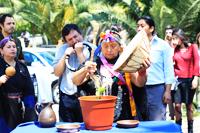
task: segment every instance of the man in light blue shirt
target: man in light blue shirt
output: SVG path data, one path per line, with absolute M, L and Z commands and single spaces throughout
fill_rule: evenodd
M 157 37 L 159 36 L 155 35 L 154 35 L 152 39 L 150 45 L 151 43 L 151 49 L 150 53 L 151 65 L 149 69 L 148 70 L 148 75 L 146 85 L 164 84 L 172 84 L 174 80 L 174 70 L 173 65 L 172 54 L 170 46 L 163 40 Z
M 151 42 L 150 45 L 151 45 L 150 56 L 151 65 L 150 66 L 147 70 L 147 80 L 145 88 L 146 89 L 147 99 L 147 110 L 148 120 L 166 120 L 166 107 L 167 103 L 169 103 L 171 99 L 171 85 L 174 81 L 174 73 L 172 55 L 171 49 L 169 45 L 163 40 L 159 38 L 155 34 L 155 24 L 152 18 L 148 16 L 144 16 L 144 17 L 139 18 L 137 22 L 137 31 L 144 30 L 147 34 L 148 37 Z
M 69 68 L 78 68 L 89 56 L 89 52 L 86 47 L 85 48 L 83 44 L 87 43 L 87 45 L 91 46 L 95 50 L 95 46 L 86 42 L 83 41 L 83 38 L 80 30 L 77 25 L 73 24 L 66 24 L 62 30 L 62 36 L 65 42 L 66 43 L 61 46 L 60 46 L 56 54 L 56 56 L 53 64 L 54 70 L 54 74 L 59 77 L 60 77 L 60 87 L 59 85 L 60 91 L 59 111 L 59 115 L 62 120 L 66 122 L 82 122 L 82 117 L 80 105 L 78 99 L 77 91 L 77 86 L 72 83 L 72 79 L 71 79 L 73 72 L 73 70 Z M 70 67 L 66 65 L 67 63 L 70 64 Z

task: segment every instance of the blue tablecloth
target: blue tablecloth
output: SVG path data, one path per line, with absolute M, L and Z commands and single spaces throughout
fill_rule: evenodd
M 108 130 L 100 131 L 96 131 L 86 130 L 84 126 L 84 123 L 80 123 L 81 127 L 80 129 L 80 133 L 94 133 L 92 132 L 103 133 L 107 132 L 116 133 L 125 133 L 129 132 L 140 133 L 144 133 L 146 132 L 151 133 L 149 132 L 156 133 L 180 133 L 181 131 L 181 127 L 178 125 L 170 121 L 147 121 L 143 122 L 140 122 L 138 126 L 139 127 L 131 128 L 120 128 L 116 127 L 116 123 L 114 123 L 112 129 Z M 56 133 L 57 131 L 56 127 L 48 128 L 42 128 L 38 126 L 33 122 L 28 122 L 30 123 L 26 123 L 21 126 L 20 125 L 11 132 L 12 133 Z M 56 124 L 60 124 L 62 123 L 58 123 Z

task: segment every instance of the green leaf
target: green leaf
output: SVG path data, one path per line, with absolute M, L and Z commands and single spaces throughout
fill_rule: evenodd
M 11 0 L 11 1 L 13 5 L 13 9 L 14 7 L 15 12 L 19 12 L 23 7 L 24 9 L 25 4 L 19 0 Z
M 131 5 L 132 0 L 121 0 L 124 2 L 129 6 Z
M 179 27 L 183 29 L 190 38 L 195 38 L 196 34 L 200 31 L 199 16 L 200 18 L 200 0 L 177 0 L 176 3 L 171 5 L 171 6 L 173 10 L 176 15 L 177 19 L 177 27 Z
M 55 12 L 50 11 L 50 23 L 53 23 L 58 15 L 62 12 L 59 11 Z
M 166 6 L 166 5 L 164 1 L 165 0 L 155 0 L 152 5 L 152 8 L 150 9 L 150 13 L 153 18 L 155 22 L 156 27 L 156 31 L 157 31 L 160 37 L 164 38 L 165 27 L 170 24 L 171 25 L 175 25 L 173 24 L 177 23 L 175 14 L 174 14 L 172 9 Z
M 13 11 L 14 10 L 10 7 L 0 7 L 0 14 L 8 13 L 12 13 Z

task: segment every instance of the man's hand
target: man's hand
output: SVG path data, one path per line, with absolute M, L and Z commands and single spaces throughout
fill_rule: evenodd
M 65 55 L 72 55 L 70 54 L 75 53 L 75 49 L 74 51 L 73 47 L 68 47 L 65 51 Z
M 74 45 L 75 46 L 74 49 L 76 53 L 77 54 L 81 54 L 83 51 L 83 47 L 84 47 L 82 42 L 79 42 Z
M 163 100 L 164 103 L 168 104 L 171 100 L 171 91 L 166 90 L 164 93 Z
M 80 64 L 84 62 L 86 59 L 85 55 L 83 53 L 83 43 L 81 42 L 79 42 L 74 45 L 74 50 L 78 58 Z

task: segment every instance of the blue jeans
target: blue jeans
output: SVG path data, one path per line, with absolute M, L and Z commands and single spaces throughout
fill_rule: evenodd
M 166 120 L 166 104 L 163 103 L 163 97 L 165 90 L 165 85 L 163 84 L 159 84 L 157 85 L 147 85 L 145 86 L 147 94 L 147 108 L 148 120 L 152 121 L 157 120 Z

